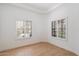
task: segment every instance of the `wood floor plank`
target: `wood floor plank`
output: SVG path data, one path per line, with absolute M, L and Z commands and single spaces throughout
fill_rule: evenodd
M 41 42 L 39 43 L 27 46 L 25 46 L 18 48 L 13 49 L 2 52 L 0 52 L 0 56 L 78 56 L 74 53 L 69 51 L 62 48 L 56 46 L 48 43 L 46 42 Z

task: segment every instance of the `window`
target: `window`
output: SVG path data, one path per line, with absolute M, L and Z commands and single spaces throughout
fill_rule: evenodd
M 17 35 L 18 38 L 30 38 L 32 35 L 32 21 L 16 21 L 16 25 Z
M 53 37 L 56 37 L 66 39 L 67 37 L 67 18 L 63 18 L 55 21 L 52 21 L 51 26 L 52 24 L 52 33 L 51 33 Z
M 62 20 L 58 20 L 58 37 L 63 38 L 65 38 L 65 31 L 66 33 L 65 29 L 66 31 L 66 26 L 64 21 L 66 20 L 64 19 L 60 19 Z
M 56 37 L 56 21 L 52 21 L 52 36 Z

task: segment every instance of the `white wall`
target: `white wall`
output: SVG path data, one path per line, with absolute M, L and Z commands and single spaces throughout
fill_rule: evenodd
M 47 30 L 48 24 L 48 18 L 47 20 L 48 15 L 46 14 L 41 14 L 41 20 L 42 18 L 41 22 L 40 26 L 41 24 L 41 32 L 40 33 L 41 37 L 39 38 L 41 38 L 41 42 L 48 42 L 48 28 Z
M 0 31 L 1 31 L 0 35 L 1 33 L 0 38 L 0 51 L 2 51 L 8 49 L 14 48 L 17 47 L 29 44 L 40 42 L 42 37 L 40 37 L 44 35 L 41 35 L 42 33 L 41 29 L 42 30 L 41 22 L 42 20 L 41 15 L 36 13 L 32 11 L 29 11 L 29 10 L 18 7 L 12 5 L 6 4 L 0 4 Z M 19 39 L 21 40 L 17 39 L 16 32 L 16 21 L 18 20 L 32 20 L 32 38 L 30 39 L 23 40 Z
M 2 35 L 1 37 L 2 29 L 1 31 L 2 25 L 1 27 L 2 23 L 2 19 L 1 21 L 2 17 L 2 15 L 3 15 L 1 11 L 2 11 L 2 8 L 0 4 L 0 47 L 3 47 L 2 44 L 1 40 L 2 42 Z
M 48 21 L 49 19 L 48 24 L 48 41 L 53 44 L 57 45 L 61 47 L 72 51 L 78 54 L 79 56 L 79 45 L 78 47 L 79 43 L 79 25 L 78 27 L 79 23 L 79 4 L 64 4 L 60 6 L 59 7 L 52 11 L 53 12 L 48 15 Z M 64 17 L 68 17 L 68 38 L 69 39 L 65 40 L 60 39 L 60 40 L 51 36 L 51 21 L 53 20 L 57 20 L 59 18 L 63 18 Z

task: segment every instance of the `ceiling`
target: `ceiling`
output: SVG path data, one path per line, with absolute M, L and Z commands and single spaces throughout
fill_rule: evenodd
M 16 5 L 20 7 L 26 8 L 33 11 L 41 13 L 45 13 L 50 11 L 56 8 L 62 4 L 63 3 L 17 3 L 19 4 L 15 3 L 14 5 Z
M 51 8 L 52 7 L 56 6 L 58 3 L 26 3 L 24 4 L 23 2 L 23 4 L 31 7 L 34 8 L 42 10 L 47 10 Z

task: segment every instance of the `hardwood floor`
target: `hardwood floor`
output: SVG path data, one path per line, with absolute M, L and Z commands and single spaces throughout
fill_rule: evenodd
M 39 42 L 41 43 L 32 44 L 34 45 L 25 46 L 13 49 L 2 52 L 0 52 L 0 56 L 76 56 L 76 54 L 61 48 L 54 45 L 50 44 L 46 42 Z

